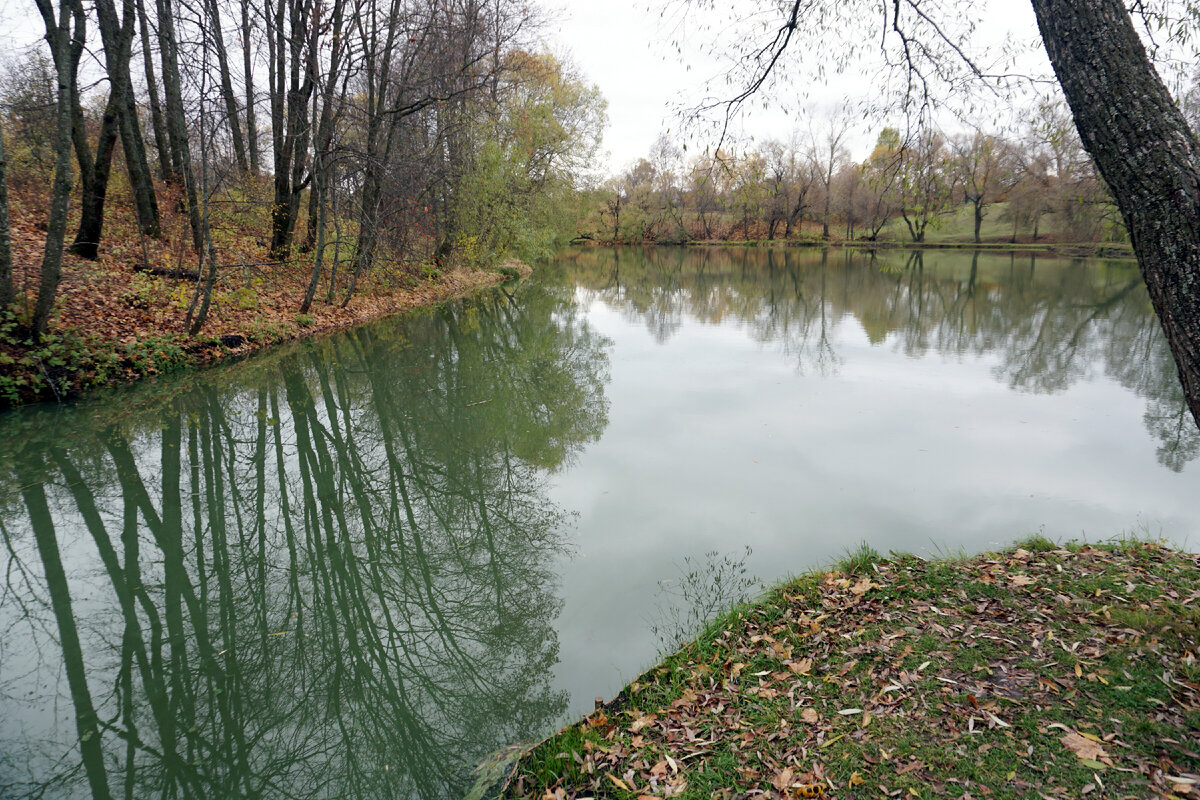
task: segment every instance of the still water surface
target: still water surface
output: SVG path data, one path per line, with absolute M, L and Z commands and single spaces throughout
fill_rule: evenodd
M 73 407 L 26 409 L 0 417 L 0 798 L 442 798 L 462 796 L 477 758 L 509 743 L 539 737 L 648 667 L 679 609 L 681 573 L 730 559 L 765 581 L 830 562 L 863 539 L 882 551 L 976 552 L 1037 531 L 1056 539 L 1144 531 L 1194 550 L 1200 542 L 1200 439 L 1184 408 L 1171 360 L 1133 264 L 961 253 L 605 249 L 568 252 L 521 285 L 212 369 L 124 389 Z

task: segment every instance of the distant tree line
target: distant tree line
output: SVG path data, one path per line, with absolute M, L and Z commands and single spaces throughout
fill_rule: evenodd
M 686 159 L 684 149 L 663 135 L 649 153 L 598 190 L 580 227 L 584 236 L 610 242 L 674 242 L 688 240 L 773 240 L 806 237 L 877 240 L 885 231 L 919 244 L 949 216 L 968 210 L 975 243 L 983 241 L 983 221 L 990 216 L 1004 224 L 1006 241 L 1035 241 L 1047 234 L 1052 220 L 1057 238 L 1075 241 L 1128 240 L 1120 215 L 1081 144 L 1067 109 L 1059 102 L 1043 101 L 1034 108 L 1021 131 L 1011 134 L 974 130 L 948 135 L 927 126 L 904 138 L 897 128 L 883 128 L 869 157 L 855 162 L 847 147 L 852 125 L 845 116 L 836 115 L 806 134 L 796 130 L 787 140 L 766 139 L 742 150 L 712 149 Z
M 198 277 L 188 312 L 189 333 L 200 331 L 220 262 L 213 236 L 214 215 L 233 205 L 264 220 L 260 242 L 273 262 L 303 261 L 309 282 L 301 313 L 323 292 L 325 302 L 349 304 L 364 274 L 395 264 L 495 261 L 503 253 L 545 250 L 561 231 L 554 210 L 573 195 L 575 180 L 597 146 L 604 121 L 604 100 L 560 59 L 535 48 L 538 10 L 515 0 L 99 0 L 37 0 L 46 43 L 3 75 L 0 115 L 0 312 L 15 301 L 7 193 L 14 181 L 49 185 L 40 283 L 28 326 L 44 332 L 59 284 L 64 250 L 94 260 L 103 245 L 107 195 L 114 165 L 126 173 L 140 236 L 163 237 L 162 208 L 182 210 Z M 79 220 L 73 239 L 68 239 L 68 208 L 78 202 Z

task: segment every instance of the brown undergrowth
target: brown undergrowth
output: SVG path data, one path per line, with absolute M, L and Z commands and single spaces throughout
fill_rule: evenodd
M 858 554 L 835 571 L 804 576 L 711 624 L 697 638 L 625 688 L 617 699 L 523 754 L 506 784 L 503 798 L 575 799 L 867 797 L 980 798 L 1200 798 L 1200 557 L 1144 542 L 1058 546 L 1038 537 L 1004 553 L 933 562 L 906 555 L 885 559 Z
M 157 240 L 139 235 L 124 174 L 117 171 L 110 188 L 104 237 L 99 258 L 93 262 L 65 253 L 61 280 L 48 333 L 35 343 L 27 329 L 35 300 L 45 239 L 45 187 L 36 181 L 16 185 L 10 195 L 15 284 L 18 296 L 9 313 L 0 315 L 0 407 L 35 401 L 65 399 L 93 387 L 142 377 L 245 353 L 283 341 L 323 334 L 495 285 L 529 268 L 509 262 L 499 270 L 439 269 L 427 263 L 380 258 L 380 267 L 361 279 L 349 304 L 343 307 L 350 264 L 343 262 L 330 300 L 329 263 L 337 253 L 345 260 L 350 254 L 354 230 L 343 227 L 343 247 L 326 249 L 325 277 L 307 314 L 298 313 L 312 268 L 312 253 L 298 250 L 290 261 L 269 260 L 264 240 L 268 226 L 261 197 L 269 188 L 248 182 L 213 204 L 213 234 L 220 270 L 207 320 L 199 336 L 186 336 L 186 316 L 197 282 L 194 277 L 172 277 L 162 273 L 196 273 L 201 267 L 190 245 L 190 230 L 167 186 L 159 189 L 165 234 Z M 297 241 L 304 238 L 304 219 L 297 223 Z M 68 222 L 69 235 L 77 227 L 77 213 Z

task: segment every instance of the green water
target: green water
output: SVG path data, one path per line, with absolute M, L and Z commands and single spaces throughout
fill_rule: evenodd
M 881 550 L 976 551 L 1040 530 L 1050 537 L 1104 536 L 1140 529 L 1194 550 L 1200 538 L 1200 439 L 1183 406 L 1172 364 L 1135 269 L 1126 263 L 965 254 L 602 249 L 575 251 L 540 267 L 536 279 L 466 301 L 184 376 L 166 377 L 70 407 L 29 409 L 0 416 L 0 526 L 6 571 L 0 589 L 0 797 L 441 798 L 462 796 L 472 763 L 495 749 L 540 736 L 649 666 L 682 603 L 704 605 L 686 571 L 718 570 L 723 557 L 767 581 L 829 561 L 865 538 Z

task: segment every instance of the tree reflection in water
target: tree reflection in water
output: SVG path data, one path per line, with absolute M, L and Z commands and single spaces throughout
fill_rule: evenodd
M 446 798 L 463 787 L 472 760 L 504 744 L 543 734 L 565 710 L 567 697 L 551 688 L 549 667 L 557 660 L 555 562 L 564 552 L 566 514 L 547 497 L 547 477 L 600 435 L 607 422 L 607 344 L 578 317 L 570 294 L 526 286 L 517 300 L 504 293 L 438 310 L 416 320 L 389 322 L 155 388 L 122 393 L 116 401 L 55 414 L 35 410 L 6 418 L 0 517 L 9 566 L 1 604 L 0 694 L 7 718 L 0 728 L 0 797 L 185 798 Z
M 985 357 L 995 379 L 1024 392 L 1059 392 L 1101 371 L 1146 400 L 1145 420 L 1165 465 L 1179 471 L 1200 453 L 1168 352 L 1135 268 L 1118 263 L 1039 260 L 1020 255 L 724 249 L 576 251 L 512 297 L 504 293 L 257 357 L 240 365 L 159 381 L 70 409 L 32 409 L 0 418 L 0 537 L 6 552 L 0 610 L 0 798 L 441 798 L 454 796 L 468 781 L 464 767 L 489 750 L 546 732 L 568 705 L 549 679 L 557 654 L 557 562 L 566 550 L 567 513 L 549 500 L 548 481 L 607 425 L 608 343 L 590 328 L 576 299 L 604 301 L 666 343 L 688 319 L 734 323 L 808 372 L 835 374 L 851 356 L 847 335 L 913 356 Z
M 1111 377 L 1146 401 L 1145 426 L 1158 443 L 1159 462 L 1177 472 L 1200 454 L 1200 430 L 1191 424 L 1175 366 L 1134 262 L 1045 258 L 1027 254 L 950 251 L 886 251 L 761 248 L 650 248 L 624 251 L 595 248 L 573 252 L 568 261 L 572 277 L 585 287 L 584 300 L 599 300 L 621 310 L 627 319 L 645 326 L 660 344 L 680 330 L 685 315 L 704 323 L 739 322 L 759 341 L 781 348 L 801 370 L 824 375 L 836 372 L 845 361 L 834 345 L 833 330 L 850 319 L 859 323 L 872 345 L 893 347 L 910 356 L 988 356 L 995 361 L 994 376 L 1019 391 L 1058 393 L 1098 371 Z

